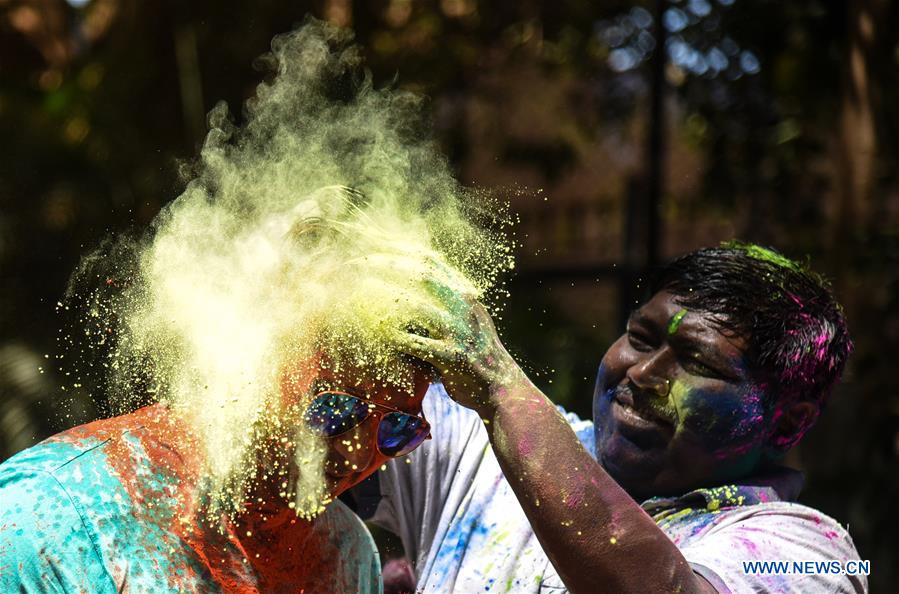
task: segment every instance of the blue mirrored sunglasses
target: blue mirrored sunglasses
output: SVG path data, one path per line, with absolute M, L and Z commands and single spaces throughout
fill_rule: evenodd
M 389 457 L 398 457 L 409 453 L 430 437 L 430 426 L 427 420 L 378 403 L 367 401 L 347 393 L 328 391 L 315 396 L 306 411 L 305 419 L 309 426 L 327 437 L 334 437 L 349 431 L 358 426 L 371 415 L 380 417 L 377 436 L 377 447 L 382 454 Z

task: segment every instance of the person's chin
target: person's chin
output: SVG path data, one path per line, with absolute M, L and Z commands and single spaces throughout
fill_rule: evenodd
M 326 471 L 324 477 L 327 490 L 332 498 L 336 498 L 341 494 L 358 482 L 357 477 L 358 473 L 354 472 L 343 474 L 337 473 L 333 473 Z
M 612 478 L 628 491 L 641 490 L 646 485 L 652 483 L 664 465 L 665 449 L 656 447 L 650 448 L 643 448 L 612 428 L 611 432 L 605 434 L 597 444 L 597 459 Z
M 327 471 L 325 473 L 325 477 L 329 492 L 334 498 L 363 481 L 366 478 L 373 473 L 364 469 L 360 471 L 355 471 L 345 474 L 332 474 Z

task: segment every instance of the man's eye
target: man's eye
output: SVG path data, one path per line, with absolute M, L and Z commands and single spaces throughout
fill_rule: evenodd
M 693 357 L 689 357 L 685 363 L 684 368 L 689 372 L 693 374 L 714 379 L 726 379 L 724 375 L 719 372 L 715 369 L 705 364 Z
M 646 351 L 651 350 L 652 347 L 646 337 L 632 330 L 628 330 L 627 333 L 628 341 L 631 347 L 639 351 Z

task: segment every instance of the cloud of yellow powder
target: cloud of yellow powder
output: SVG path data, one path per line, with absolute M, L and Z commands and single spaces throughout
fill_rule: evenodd
M 84 297 L 89 337 L 105 341 L 114 325 L 114 343 L 103 365 L 111 375 L 107 385 L 117 413 L 132 409 L 150 397 L 163 400 L 192 423 L 199 437 L 214 508 L 235 512 L 264 464 L 280 464 L 258 448 L 282 435 L 298 441 L 296 459 L 303 472 L 289 491 L 304 515 L 314 515 L 327 500 L 320 477 L 324 446 L 297 427 L 297 413 L 285 409 L 280 395 L 283 368 L 321 352 L 401 386 L 408 384 L 408 368 L 390 347 L 389 331 L 428 321 L 416 319 L 419 305 L 432 299 L 422 280 L 436 274 L 451 290 L 483 297 L 496 288 L 502 273 L 512 267 L 510 243 L 502 232 L 505 211 L 494 202 L 459 186 L 426 130 L 420 96 L 392 89 L 376 89 L 360 64 L 360 55 L 348 32 L 312 20 L 297 31 L 275 38 L 266 61 L 275 71 L 245 106 L 243 122 L 235 125 L 223 103 L 210 112 L 210 130 L 186 190 L 157 216 L 151 238 L 131 246 L 132 263 L 115 299 L 104 298 L 102 289 Z M 263 473 L 285 472 L 284 468 L 262 468 Z

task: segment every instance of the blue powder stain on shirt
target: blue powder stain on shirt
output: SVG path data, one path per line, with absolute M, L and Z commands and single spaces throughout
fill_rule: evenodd
M 167 554 L 170 544 L 164 539 L 164 528 L 157 521 L 156 513 L 142 514 L 137 512 L 144 507 L 133 499 L 107 458 L 103 446 L 109 441 L 89 438 L 45 442 L 21 452 L 0 465 L 0 489 L 4 495 L 18 498 L 13 507 L 5 510 L 0 528 L 0 550 L 54 551 L 39 559 L 49 567 L 32 562 L 24 568 L 35 575 L 0 576 L 0 590 L 42 580 L 48 571 L 68 586 L 99 592 L 114 590 L 111 580 L 116 559 L 128 559 L 129 587 L 137 593 L 165 589 L 158 581 L 159 576 L 172 575 L 179 556 Z M 148 458 L 138 436 L 125 434 L 120 436 L 134 459 Z M 157 493 L 174 478 L 151 470 L 150 487 Z M 161 516 L 169 516 L 175 506 L 156 499 L 156 509 L 168 510 Z M 97 558 L 95 551 L 107 551 L 113 558 Z M 32 526 L 30 530 L 12 529 L 18 525 Z
M 441 556 L 446 557 L 451 557 L 457 559 L 462 557 L 473 539 L 485 537 L 489 531 L 488 527 L 479 522 L 479 513 L 475 512 L 470 514 L 467 512 L 462 521 L 453 524 L 446 537 L 446 542 L 456 542 L 452 548 L 441 549 Z
M 486 501 L 482 500 L 481 504 L 466 508 L 461 517 L 452 522 L 443 540 L 443 544 L 439 548 L 432 567 L 431 575 L 439 577 L 440 580 L 444 581 L 454 576 L 467 552 L 472 551 L 476 554 L 483 549 L 483 542 L 489 535 L 492 527 L 481 522 Z

